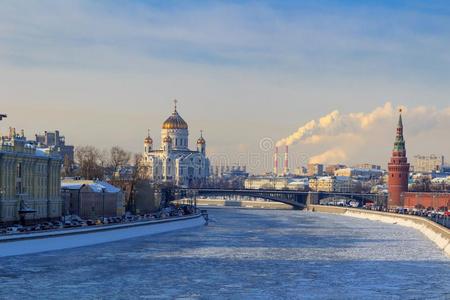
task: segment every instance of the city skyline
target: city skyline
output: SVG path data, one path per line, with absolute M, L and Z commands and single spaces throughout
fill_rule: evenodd
M 0 91 L 2 109 L 10 115 L 1 124 L 3 132 L 10 126 L 24 128 L 28 136 L 47 130 L 60 129 L 73 145 L 91 144 L 101 148 L 119 145 L 132 152 L 142 152 L 142 143 L 149 127 L 156 143 L 161 124 L 171 112 L 173 98 L 179 99 L 180 113 L 190 126 L 190 144 L 194 145 L 199 133 L 203 128 L 210 156 L 227 156 L 232 164 L 243 156 L 258 155 L 265 157 L 260 144 L 266 138 L 276 143 L 312 120 L 319 120 L 337 110 L 344 117 L 362 113 L 369 115 L 377 110 L 385 113 L 371 130 L 345 130 L 339 140 L 328 139 L 324 142 L 303 141 L 290 148 L 291 161 L 305 164 L 312 158 L 332 152 L 339 154 L 336 159 L 343 163 L 372 162 L 385 165 L 389 157 L 396 122 L 395 111 L 400 106 L 406 107 L 405 118 L 409 155 L 434 153 L 449 156 L 450 142 L 443 139 L 450 125 L 448 99 L 449 62 L 445 50 L 449 43 L 448 33 L 450 25 L 446 18 L 448 12 L 442 3 L 423 4 L 407 1 L 358 4 L 352 1 L 340 2 L 258 2 L 172 2 L 162 5 L 154 2 L 133 1 L 124 6 L 105 2 L 92 3 L 84 1 L 67 4 L 49 1 L 37 2 L 16 1 L 2 4 L 1 16 L 0 78 L 6 87 Z M 253 172 L 271 171 L 272 165 L 253 168 Z M 342 147 L 341 142 L 355 147 Z

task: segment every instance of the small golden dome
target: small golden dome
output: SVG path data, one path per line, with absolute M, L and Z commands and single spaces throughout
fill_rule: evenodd
M 202 135 L 203 131 L 201 129 L 200 133 L 201 133 L 199 140 L 198 138 L 197 143 L 199 145 L 204 145 L 206 142 Z
M 171 137 L 167 135 L 165 138 L 164 136 L 163 143 L 172 143 L 172 138 Z
M 146 138 L 144 139 L 144 143 L 147 144 L 153 144 L 153 141 L 150 136 L 150 129 L 148 129 L 148 134 Z

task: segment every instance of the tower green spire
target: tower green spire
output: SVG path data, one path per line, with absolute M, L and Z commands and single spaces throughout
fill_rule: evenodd
M 397 133 L 394 145 L 394 151 L 399 152 L 403 152 L 406 150 L 405 147 L 405 143 L 403 135 L 403 130 L 402 113 L 401 115 L 402 111 L 400 108 L 399 113 L 399 118 L 397 130 Z

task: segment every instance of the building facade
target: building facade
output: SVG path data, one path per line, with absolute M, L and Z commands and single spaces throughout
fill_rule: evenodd
M 317 192 L 328 192 L 349 193 L 357 193 L 361 192 L 361 182 L 360 182 L 349 177 L 325 176 L 321 177 L 315 177 L 309 179 L 309 190 Z
M 21 221 L 52 219 L 60 218 L 62 211 L 62 204 L 60 194 L 60 173 L 62 160 L 59 154 L 48 149 L 43 150 L 32 144 L 28 143 L 22 130 L 20 135 L 16 133 L 15 128 L 10 128 L 9 135 L 1 137 L 0 152 L 0 223 L 11 223 Z
M 272 189 L 279 190 L 287 190 L 308 191 L 308 179 L 306 178 L 277 177 L 271 176 L 272 177 L 265 176 L 254 176 L 247 178 L 244 182 L 244 189 L 259 189 L 274 190 Z
M 381 170 L 381 166 L 379 165 L 377 165 L 369 163 L 360 163 L 353 167 L 355 168 L 364 169 Z
M 337 170 L 345 168 L 347 168 L 347 166 L 342 164 L 330 164 L 325 167 L 325 173 L 330 176 L 333 176 Z
M 336 176 L 351 177 L 357 177 L 361 179 L 365 179 L 369 180 L 370 179 L 375 179 L 379 178 L 383 176 L 383 171 L 379 169 L 370 169 L 350 168 L 342 168 L 344 169 L 339 169 L 334 172 L 335 177 Z
M 63 161 L 68 160 L 72 164 L 74 160 L 74 145 L 66 145 L 65 136 L 62 136 L 58 130 L 56 130 L 53 132 L 45 131 L 43 135 L 39 134 L 35 134 L 35 141 L 38 147 L 44 148 L 48 148 L 50 147 L 59 152 L 63 160 Z
M 63 199 L 63 216 L 76 215 L 84 219 L 96 219 L 102 217 L 111 217 L 122 216 L 125 212 L 125 201 L 124 193 L 121 189 L 102 181 L 82 180 L 64 180 L 61 186 L 61 195 Z
M 163 123 L 161 131 L 161 144 L 159 149 L 153 149 L 153 141 L 149 134 L 144 141 L 144 161 L 149 179 L 155 182 L 170 182 L 176 185 L 183 186 L 193 186 L 198 185 L 205 181 L 209 175 L 210 164 L 206 154 L 206 142 L 201 133 L 196 144 L 197 150 L 189 150 L 189 136 L 188 125 L 179 114 L 175 102 L 175 107 L 171 116 Z
M 444 157 L 445 156 L 432 154 L 427 156 L 423 155 L 418 155 L 414 156 L 413 161 L 413 168 L 414 172 L 419 173 L 430 173 L 438 171 L 440 171 L 444 165 Z
M 317 164 L 311 163 L 307 165 L 308 172 L 308 176 L 322 176 L 324 172 L 324 165 L 322 164 Z
M 395 141 L 391 159 L 388 165 L 388 207 L 399 207 L 403 205 L 402 197 L 402 193 L 408 191 L 408 186 L 409 170 L 410 166 L 407 160 L 405 143 L 403 135 L 403 125 L 401 113 L 400 113 Z

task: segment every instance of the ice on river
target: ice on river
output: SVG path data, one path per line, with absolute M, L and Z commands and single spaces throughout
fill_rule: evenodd
M 450 260 L 430 241 L 415 229 L 342 216 L 296 211 L 253 210 L 224 208 L 208 210 L 212 221 L 208 226 L 159 235 L 88 247 L 25 256 L 0 258 L 0 299 L 11 299 L 217 299 L 401 299 L 416 298 L 450 299 Z

